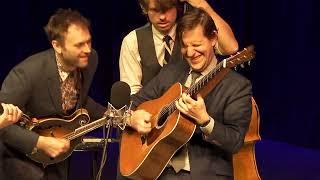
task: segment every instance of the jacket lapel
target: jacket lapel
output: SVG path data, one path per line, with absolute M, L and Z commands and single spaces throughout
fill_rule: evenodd
M 181 69 L 180 73 L 181 72 L 178 78 L 177 77 L 177 81 L 181 83 L 183 85 L 184 85 L 189 75 L 190 67 L 188 63 L 187 64 L 187 60 L 183 59 L 179 62 L 179 68 L 181 68 Z
M 85 97 L 84 96 L 85 91 L 84 88 L 85 86 L 84 85 L 86 81 L 87 73 L 85 70 L 78 71 L 80 72 L 80 82 L 79 97 L 76 107 L 76 109 L 83 108 L 82 105 L 83 107 L 83 102 Z
M 47 71 L 46 69 L 48 79 L 47 84 L 48 82 L 47 86 L 51 99 L 51 100 L 57 111 L 58 112 L 62 113 L 63 112 L 62 107 L 62 101 L 60 85 L 60 78 L 59 76 L 57 64 L 55 59 L 55 55 L 53 50 L 52 48 L 49 52 L 49 54 L 47 60 Z

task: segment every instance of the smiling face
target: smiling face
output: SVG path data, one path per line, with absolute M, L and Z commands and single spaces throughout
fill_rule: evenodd
M 64 42 L 62 43 L 58 41 L 56 41 L 54 46 L 56 51 L 60 56 L 61 60 L 65 66 L 66 66 L 71 69 L 78 68 L 83 68 L 87 66 L 88 64 L 88 59 L 91 52 L 91 36 L 89 31 L 86 27 L 74 24 L 73 24 L 71 25 L 70 25 L 67 31 L 64 35 Z
M 204 35 L 204 31 L 202 25 L 198 25 L 194 28 L 186 31 L 182 33 L 182 46 L 181 51 L 184 57 L 185 58 L 192 69 L 198 72 L 201 72 L 206 69 L 206 68 L 210 63 L 213 59 L 215 55 L 214 52 L 214 46 L 217 41 L 217 36 L 213 36 L 212 38 L 209 38 Z
M 177 17 L 177 9 L 176 7 L 172 7 L 168 9 L 162 10 L 157 0 L 150 0 L 148 5 L 147 12 L 148 17 L 150 22 L 152 23 L 155 28 L 163 34 L 167 34 L 172 28 L 175 25 Z

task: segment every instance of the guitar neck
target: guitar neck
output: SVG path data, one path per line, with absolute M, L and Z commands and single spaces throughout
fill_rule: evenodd
M 224 60 L 222 61 L 216 65 L 217 66 L 206 75 L 193 85 L 186 90 L 186 93 L 190 95 L 191 96 L 195 97 L 203 88 L 209 85 L 211 80 L 215 78 L 219 75 L 220 75 L 221 77 L 220 72 L 224 71 L 222 70 L 227 68 L 226 67 L 225 64 L 226 60 Z M 204 97 L 208 93 L 206 90 L 206 93 L 202 93 L 200 94 Z M 210 91 L 211 90 L 215 87 L 210 87 Z
M 251 60 L 255 57 L 255 55 L 254 46 L 248 46 L 248 47 L 241 51 L 223 60 L 219 63 L 217 64 L 215 68 L 188 89 L 184 92 L 195 98 L 196 95 L 199 94 L 203 97 L 204 97 L 214 89 L 218 84 L 230 70 L 230 68 L 232 68 L 240 64 L 242 64 Z M 172 102 L 166 107 L 164 108 L 162 113 L 166 113 L 169 112 L 169 114 L 176 110 L 175 103 L 176 99 Z M 181 97 L 176 97 L 179 98 Z
M 193 97 L 194 97 L 199 93 L 204 97 L 221 81 L 224 76 L 229 70 L 229 69 L 225 67 L 225 62 L 226 60 L 223 61 L 217 64 L 217 66 L 206 75 L 202 78 L 196 83 L 187 89 L 185 92 L 186 93 Z M 164 113 L 168 112 L 170 114 L 174 111 L 176 110 L 175 101 L 179 99 L 181 97 L 177 97 L 177 99 L 176 99 L 169 104 L 164 110 L 165 111 Z

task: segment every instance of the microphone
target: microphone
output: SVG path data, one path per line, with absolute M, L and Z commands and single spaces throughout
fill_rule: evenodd
M 126 120 L 129 116 L 130 118 L 131 106 L 132 102 L 130 100 L 130 95 L 131 91 L 130 86 L 126 83 L 122 81 L 116 81 L 112 86 L 111 90 L 110 103 L 108 101 L 108 106 L 106 115 L 110 120 L 108 124 L 106 125 L 118 126 L 123 131 L 126 125 Z
M 107 111 L 103 117 L 107 119 L 106 128 L 105 127 L 104 130 L 103 134 L 104 138 L 103 154 L 102 154 L 100 167 L 95 179 L 97 180 L 101 178 L 103 168 L 107 160 L 107 147 L 109 136 L 110 135 L 113 128 L 110 127 L 117 127 L 117 126 L 122 130 L 124 130 L 126 125 L 126 120 L 130 115 L 130 111 L 131 106 L 130 95 L 131 91 L 129 86 L 127 83 L 120 81 L 116 81 L 112 86 L 111 91 L 110 102 L 108 102 L 108 104 Z M 106 130 L 107 128 L 107 132 L 105 132 Z
M 112 86 L 111 91 L 110 102 L 113 106 L 114 108 L 119 109 L 126 105 L 129 106 L 130 104 L 130 95 L 131 91 L 130 86 L 126 83 L 122 81 L 116 81 Z

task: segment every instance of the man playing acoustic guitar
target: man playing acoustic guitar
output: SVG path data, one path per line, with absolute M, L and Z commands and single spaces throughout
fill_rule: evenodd
M 176 108 L 185 116 L 189 117 L 197 126 L 195 131 L 188 143 L 178 150 L 170 160 L 160 175 L 158 179 L 206 179 L 218 180 L 223 179 L 233 179 L 232 154 L 238 151 L 241 147 L 243 143 L 245 134 L 250 122 L 251 112 L 251 82 L 234 71 L 229 71 L 217 85 L 217 86 L 204 97 L 198 94 L 195 98 L 184 92 L 175 102 Z M 217 67 L 217 60 L 214 53 L 214 47 L 217 42 L 217 34 L 214 22 L 207 13 L 199 9 L 195 9 L 186 13 L 178 24 L 177 29 L 177 33 L 181 40 L 181 51 L 185 60 L 170 64 L 164 67 L 156 77 L 145 86 L 136 94 L 132 96 L 133 103 L 135 107 L 139 106 L 141 103 L 158 98 L 165 94 L 170 87 L 177 82 L 189 87 Z M 128 120 L 128 124 L 134 129 L 141 134 L 142 141 L 156 127 L 151 120 L 153 115 L 142 108 L 133 112 L 131 119 Z M 164 113 L 160 113 L 155 116 L 162 116 Z M 137 176 L 143 176 L 141 171 Z M 148 167 L 151 172 L 153 167 Z M 120 157 L 120 168 L 121 166 L 121 155 Z
M 4 81 L 0 93 L 0 103 L 14 104 L 23 110 L 27 115 L 37 118 L 41 118 L 55 116 L 65 116 L 70 114 L 79 108 L 86 108 L 89 112 L 90 116 L 95 119 L 102 116 L 107 109 L 96 103 L 87 95 L 98 63 L 98 55 L 91 47 L 91 38 L 89 21 L 78 12 L 71 10 L 59 9 L 55 14 L 51 16 L 48 23 L 45 28 L 49 41 L 53 48 L 44 51 L 31 56 L 12 69 Z M 0 130 L 1 138 L 5 147 L 5 155 L 3 160 L 4 170 L 8 179 L 19 179 L 38 180 L 42 179 L 51 180 L 67 180 L 68 166 L 67 160 L 57 164 L 50 165 L 44 168 L 28 159 L 24 154 L 30 154 L 37 151 L 41 151 L 53 158 L 67 151 L 70 146 L 70 142 L 65 139 L 52 137 L 40 136 L 36 133 L 20 127 L 14 124 L 6 127 Z

